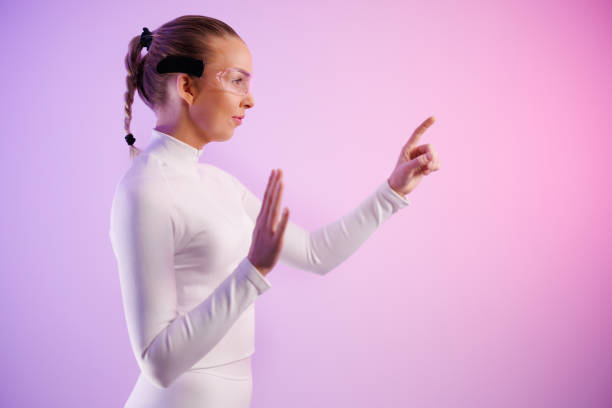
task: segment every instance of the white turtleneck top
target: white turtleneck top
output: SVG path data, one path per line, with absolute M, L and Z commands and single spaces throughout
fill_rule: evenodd
M 143 374 L 156 386 L 166 387 L 187 370 L 210 367 L 246 358 L 254 353 L 254 300 L 272 285 L 247 258 L 255 224 L 262 202 L 235 177 L 216 166 L 198 161 L 203 151 L 154 129 L 150 143 L 132 162 L 131 166 L 117 184 L 111 210 L 109 235 L 117 262 L 125 316 L 132 350 Z M 401 208 L 411 203 L 407 198 L 393 190 L 386 180 L 350 212 L 334 222 L 310 233 L 289 219 L 279 261 L 297 268 L 323 275 L 348 258 L 384 221 Z

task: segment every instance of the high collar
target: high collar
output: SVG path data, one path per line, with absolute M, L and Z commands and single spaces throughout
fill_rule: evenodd
M 196 166 L 203 151 L 203 149 L 198 149 L 172 136 L 152 128 L 152 136 L 148 146 L 144 149 L 146 152 L 150 152 L 163 159 L 179 166 L 191 168 Z

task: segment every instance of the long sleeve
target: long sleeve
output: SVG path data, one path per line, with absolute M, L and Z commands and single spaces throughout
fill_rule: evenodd
M 393 190 L 386 179 L 375 190 L 350 212 L 333 222 L 312 232 L 306 230 L 289 219 L 283 241 L 283 246 L 280 256 L 281 261 L 297 268 L 323 275 L 327 273 L 345 260 L 359 248 L 383 222 L 400 209 L 411 204 L 410 200 Z M 232 177 L 242 196 L 243 205 L 250 218 L 255 222 L 263 202 L 257 197 L 236 178 Z
M 156 385 L 165 388 L 203 357 L 218 343 L 244 311 L 270 286 L 257 269 L 245 257 L 232 272 L 208 297 L 187 313 L 178 313 L 174 262 L 175 250 L 176 216 L 169 193 L 162 183 L 141 179 L 136 183 L 120 183 L 117 188 L 111 210 L 111 225 L 109 234 L 118 265 L 125 315 L 132 349 L 143 373 Z

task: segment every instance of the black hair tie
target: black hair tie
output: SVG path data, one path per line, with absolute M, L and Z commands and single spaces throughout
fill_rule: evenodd
M 128 133 L 125 137 L 125 139 L 128 145 L 133 145 L 136 139 L 134 137 L 131 133 Z
M 152 42 L 153 38 L 153 33 L 146 27 L 144 27 L 142 33 L 140 37 L 140 45 L 147 48 L 148 51 Z

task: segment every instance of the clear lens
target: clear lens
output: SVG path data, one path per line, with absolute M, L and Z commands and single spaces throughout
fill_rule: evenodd
M 239 70 L 233 68 L 229 68 L 222 73 L 219 77 L 219 79 L 224 89 L 228 91 L 236 94 L 245 96 L 250 92 L 251 86 L 251 77 L 243 73 Z

